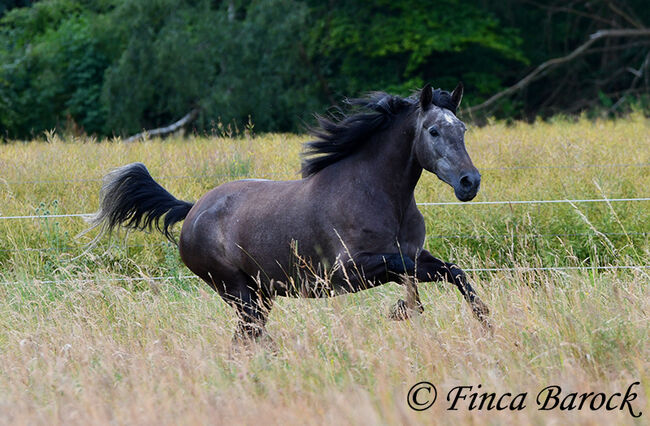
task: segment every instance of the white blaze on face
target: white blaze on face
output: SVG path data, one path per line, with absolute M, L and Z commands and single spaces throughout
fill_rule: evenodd
M 444 119 L 450 124 L 454 124 L 457 119 L 451 112 L 445 110 L 444 113 Z

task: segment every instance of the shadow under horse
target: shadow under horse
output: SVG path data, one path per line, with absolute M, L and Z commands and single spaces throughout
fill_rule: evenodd
M 480 175 L 467 153 L 464 142 L 465 124 L 455 116 L 464 91 L 460 83 L 451 93 L 426 86 L 408 99 L 377 92 L 366 98 L 350 100 L 351 112 L 334 117 L 317 117 L 319 126 L 311 131 L 316 140 L 304 144 L 302 179 L 289 181 L 246 179 L 223 184 L 210 191 L 194 204 L 176 199 L 153 179 L 143 164 L 133 163 L 114 170 L 105 176 L 101 192 L 100 209 L 89 221 L 101 231 L 95 241 L 118 226 L 143 230 L 155 227 L 174 243 L 171 226 L 184 219 L 178 246 L 182 261 L 236 310 L 239 318 L 235 339 L 246 340 L 262 336 L 275 297 L 327 297 L 364 290 L 393 280 L 407 286 L 407 301 L 399 300 L 393 309 L 394 319 L 406 319 L 412 311 L 423 309 L 417 291 L 417 282 L 446 280 L 454 284 L 469 303 L 474 315 L 488 327 L 488 307 L 479 299 L 464 273 L 458 266 L 436 258 L 424 248 L 425 222 L 416 205 L 414 190 L 424 169 L 454 188 L 456 197 L 463 202 L 473 199 L 479 190 Z

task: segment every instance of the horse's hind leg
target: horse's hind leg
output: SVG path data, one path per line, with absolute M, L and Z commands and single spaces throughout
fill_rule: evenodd
M 273 299 L 252 291 L 244 295 L 240 295 L 240 299 L 233 304 L 237 312 L 239 319 L 238 325 L 233 339 L 238 342 L 242 341 L 244 342 L 253 340 L 258 341 L 263 338 L 268 340 L 268 335 L 265 326 L 273 303 Z
M 264 288 L 262 284 L 241 272 L 237 272 L 231 276 L 228 280 L 224 280 L 222 286 L 217 286 L 218 291 L 224 300 L 234 308 L 238 317 L 238 321 L 237 328 L 233 337 L 233 344 L 239 345 L 257 341 L 263 343 L 272 343 L 266 332 L 266 324 L 268 317 L 273 305 L 273 297 Z
M 271 339 L 268 335 L 266 328 L 267 319 L 273 304 L 273 299 L 258 292 L 252 290 L 239 296 L 239 300 L 233 303 L 239 317 L 239 321 L 232 341 L 237 344 L 242 343 L 246 344 L 252 341 L 272 345 Z

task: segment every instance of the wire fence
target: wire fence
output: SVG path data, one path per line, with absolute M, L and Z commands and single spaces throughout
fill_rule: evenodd
M 58 252 L 69 252 L 75 250 L 82 250 L 85 248 L 82 246 L 77 247 L 71 246 L 64 246 L 58 247 L 45 247 L 35 248 L 31 247 L 21 248 L 16 247 L 14 248 L 6 248 L 0 249 L 0 252 L 45 252 L 49 251 Z M 110 247 L 104 247 L 105 250 L 116 247 L 122 247 L 126 249 L 133 248 L 142 248 L 151 246 L 152 245 L 140 244 L 129 244 L 121 246 L 114 245 Z M 170 243 L 164 242 L 151 244 L 154 246 L 165 246 Z
M 539 238 L 557 238 L 580 237 L 634 237 L 650 235 L 650 232 L 584 232 L 582 233 L 495 233 L 473 234 L 436 234 L 426 235 L 430 239 L 475 239 L 514 238 L 526 239 Z M 59 247 L 31 247 L 21 248 L 17 247 L 11 248 L 1 248 L 0 252 L 62 252 L 66 253 L 72 251 L 85 249 L 81 246 L 68 246 L 64 245 Z M 109 247 L 104 247 L 104 250 L 117 247 L 125 249 L 150 247 L 153 246 L 170 246 L 170 242 L 159 242 L 161 243 L 143 244 L 135 244 L 113 245 Z
M 199 279 L 199 277 L 195 275 L 184 275 L 180 276 L 154 277 L 110 277 L 98 279 L 80 278 L 71 278 L 63 280 L 40 280 L 32 278 L 24 281 L 26 282 L 32 282 L 40 284 L 58 284 L 74 282 L 81 283 L 93 283 L 97 281 L 116 282 L 130 282 L 153 281 L 163 281 L 175 279 Z M 0 285 L 15 285 L 22 284 L 23 281 L 5 281 L 0 283 Z
M 75 213 L 73 214 L 53 214 L 35 215 L 13 216 L 0 216 L 0 220 L 24 219 L 28 219 L 51 218 L 59 218 L 82 217 L 90 217 L 93 213 Z
M 454 206 L 458 205 L 467 206 L 492 205 L 510 205 L 533 204 L 556 204 L 567 203 L 571 204 L 586 203 L 602 203 L 637 202 L 650 201 L 650 197 L 641 197 L 639 198 L 617 198 L 609 199 L 605 198 L 593 199 L 564 199 L 542 200 L 512 200 L 490 201 L 458 202 L 425 202 L 415 203 L 419 206 Z M 90 217 L 94 213 L 74 213 L 70 214 L 53 214 L 14 216 L 0 216 L 0 220 L 21 219 L 56 218 L 81 217 Z
M 543 200 L 511 200 L 464 202 L 425 202 L 417 203 L 418 206 L 461 206 L 501 205 L 546 204 L 558 204 L 638 202 L 650 201 L 650 197 L 640 197 L 638 198 L 561 199 Z M 649 235 L 649 232 L 592 232 L 588 233 L 558 233 L 536 234 L 517 233 L 503 234 L 485 234 L 429 235 L 428 238 L 454 238 L 463 239 L 498 238 L 533 238 L 591 236 L 614 236 Z M 566 271 L 589 270 L 595 271 L 612 270 L 644 270 L 650 268 L 650 265 L 608 265 L 606 266 L 570 266 L 534 267 L 473 268 L 465 269 L 466 272 L 486 272 L 490 273 L 501 272 L 517 272 Z M 650 166 L 650 163 L 638 163 L 634 164 L 598 165 L 554 166 L 530 166 L 499 168 L 484 168 L 484 170 L 509 170 L 539 168 L 574 168 L 597 167 L 641 167 Z M 69 214 L 48 214 L 0 216 L 0 220 L 43 219 L 58 218 L 88 217 L 93 213 L 73 213 Z M 161 281 L 175 279 L 194 279 L 199 278 L 190 274 L 181 276 L 120 278 L 108 278 L 103 280 L 110 281 Z M 59 183 L 101 181 L 101 178 L 91 179 L 48 181 L 44 180 L 12 182 L 1 180 L 0 182 L 16 184 L 31 183 Z M 173 179 L 223 177 L 237 177 L 232 174 L 206 176 L 202 175 L 190 176 L 163 176 L 156 179 Z M 78 279 L 72 278 L 67 280 L 31 280 L 44 284 L 58 284 L 71 281 L 80 282 L 94 282 L 94 279 Z M 66 250 L 71 247 L 56 248 L 28 248 L 0 249 L 0 252 L 13 251 L 31 251 Z M 21 282 L 0 282 L 4 285 L 15 285 Z M 124 248 L 146 247 L 144 245 L 128 245 Z
M 650 235 L 650 232 L 585 232 L 581 233 L 510 233 L 492 234 L 488 233 L 482 234 L 459 234 L 447 235 L 441 234 L 435 235 L 427 235 L 427 238 L 442 239 L 477 239 L 500 238 L 528 238 L 577 237 L 628 236 L 633 236 Z
M 614 271 L 621 270 L 645 272 L 650 269 L 650 265 L 583 265 L 579 266 L 531 266 L 464 268 L 467 273 L 521 273 L 587 271 L 594 273 L 598 271 Z M 650 236 L 650 232 L 575 232 L 573 233 L 496 233 L 440 235 L 428 235 L 427 238 L 438 239 L 538 238 L 608 237 Z M 650 197 L 638 197 L 640 198 L 588 199 L 513 200 L 477 201 L 469 203 L 459 202 L 421 202 L 416 204 L 421 207 L 438 206 L 482 206 L 505 205 L 537 205 L 560 204 L 641 202 L 650 201 Z M 173 280 L 198 280 L 196 275 L 176 275 L 178 276 L 79 278 L 71 277 L 64 279 L 39 280 L 34 278 L 26 278 L 22 281 L 0 281 L 0 285 L 20 285 L 26 283 L 35 283 L 53 285 L 73 282 L 84 283 L 93 283 L 97 281 L 114 282 L 157 282 Z M 477 167 L 482 171 L 515 172 L 521 170 L 563 170 L 637 168 L 641 169 L 650 167 L 650 161 L 637 163 L 603 164 L 537 165 L 531 166 Z M 217 181 L 223 179 L 239 179 L 252 173 L 248 170 L 238 170 L 235 164 L 223 164 L 224 170 L 235 166 L 234 170 L 221 173 L 205 174 L 163 175 L 155 177 L 156 180 L 182 180 Z M 102 177 L 86 178 L 18 180 L 7 180 L 0 178 L 0 187 L 11 185 L 35 185 L 76 184 L 102 181 Z M 92 213 L 42 214 L 0 216 L 0 220 L 15 220 L 77 218 L 89 217 Z M 0 252 L 53 252 L 64 253 L 85 249 L 81 247 L 74 247 L 63 245 L 59 247 L 19 248 L 0 249 Z M 266 178 L 300 178 L 299 172 L 288 171 L 282 172 L 271 171 L 259 173 Z M 151 245 L 141 244 L 127 245 L 112 246 L 126 249 L 150 247 Z M 164 242 L 155 245 L 165 246 L 169 244 Z
M 607 265 L 605 266 L 569 266 L 547 267 L 521 267 L 499 268 L 474 268 L 462 269 L 466 272 L 526 272 L 549 271 L 565 271 L 588 270 L 619 270 L 623 269 L 634 270 L 650 269 L 650 265 Z
M 566 199 L 544 200 L 520 200 L 486 201 L 464 202 L 421 202 L 416 204 L 419 206 L 431 206 L 454 205 L 472 206 L 473 205 L 504 205 L 527 204 L 548 204 L 569 203 L 573 204 L 578 203 L 593 203 L 604 202 L 608 203 L 615 202 L 629 202 L 650 201 L 650 197 L 644 197 L 640 198 L 628 198 L 606 199 Z
M 601 164 L 551 165 L 529 166 L 488 167 L 476 167 L 481 171 L 502 171 L 521 170 L 544 169 L 574 169 L 597 168 L 628 168 L 635 167 L 639 168 L 650 167 L 650 163 Z M 20 185 L 31 184 L 83 183 L 92 182 L 101 182 L 103 177 L 96 177 L 94 178 L 80 178 L 68 179 L 46 180 L 5 180 L 0 177 L 0 184 Z M 180 180 L 189 179 L 201 179 L 199 180 L 226 178 L 237 179 L 242 178 L 243 174 L 232 172 L 217 174 L 175 175 L 162 175 L 153 178 L 157 180 L 171 180 L 176 179 Z M 268 172 L 262 173 L 263 177 L 267 178 L 276 177 L 291 177 L 292 175 L 299 179 L 300 175 L 297 171 L 292 173 Z
M 485 272 L 489 273 L 504 272 L 530 273 L 534 272 L 567 271 L 595 271 L 628 270 L 636 270 L 640 271 L 650 269 L 650 265 L 606 265 L 604 266 L 568 266 L 546 267 L 516 267 L 494 268 L 472 268 L 462 269 L 466 272 L 472 273 Z M 0 282 L 0 285 L 18 285 L 27 283 L 50 284 L 59 284 L 75 282 L 78 283 L 94 283 L 98 281 L 113 282 L 131 282 L 154 281 L 200 279 L 197 275 L 180 275 L 178 276 L 150 277 L 111 277 L 95 279 L 85 278 L 73 278 L 57 280 L 41 280 L 30 278 L 23 281 L 8 281 Z
M 594 164 L 572 165 L 551 165 L 529 166 L 520 166 L 498 167 L 478 167 L 479 171 L 484 170 L 511 170 L 534 169 L 572 169 L 595 168 L 620 168 L 637 167 L 641 168 L 650 166 L 650 163 L 628 163 L 626 164 Z

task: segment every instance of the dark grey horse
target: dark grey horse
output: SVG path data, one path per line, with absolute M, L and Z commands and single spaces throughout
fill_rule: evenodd
M 240 320 L 236 336 L 247 338 L 261 336 L 275 296 L 324 297 L 367 289 L 391 281 L 401 281 L 409 287 L 407 302 L 399 300 L 393 312 L 396 318 L 404 318 L 413 309 L 422 310 L 415 282 L 446 280 L 456 285 L 480 320 L 487 325 L 488 309 L 477 296 L 460 267 L 436 258 L 424 249 L 425 223 L 414 198 L 414 189 L 424 169 L 433 173 L 453 188 L 459 201 L 468 201 L 474 198 L 480 186 L 480 175 L 470 159 L 464 145 L 465 126 L 455 115 L 464 89 L 460 83 L 452 93 L 425 87 L 413 97 L 405 98 L 379 93 L 350 102 L 357 109 L 336 119 L 319 117 L 319 127 L 313 131 L 316 140 L 306 144 L 301 180 L 285 181 L 243 180 L 226 183 L 210 191 L 194 204 L 176 199 L 153 180 L 143 164 L 133 163 L 114 170 L 104 178 L 100 209 L 90 221 L 104 232 L 109 232 L 118 225 L 138 229 L 155 227 L 173 241 L 171 230 L 173 224 L 184 219 L 178 246 L 183 262 L 237 310 Z

